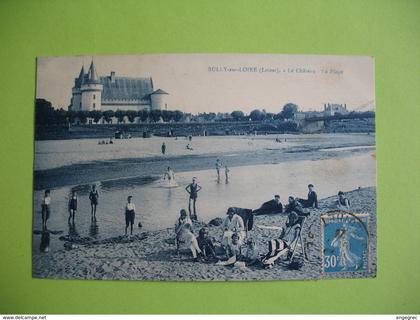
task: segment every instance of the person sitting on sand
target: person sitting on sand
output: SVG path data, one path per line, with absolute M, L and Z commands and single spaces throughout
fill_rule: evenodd
M 238 241 L 241 245 L 246 237 L 246 233 L 243 220 L 240 216 L 236 214 L 234 208 L 229 208 L 227 212 L 227 216 L 223 222 L 222 227 L 224 232 L 222 238 L 222 246 L 226 249 L 230 242 L 233 234 L 237 234 L 239 237 Z
M 283 212 L 283 206 L 280 201 L 280 195 L 275 195 L 273 199 L 262 204 L 260 208 L 253 211 L 254 215 L 274 214 L 281 213 Z
M 50 195 L 50 191 L 48 188 L 46 191 L 45 189 L 44 195 L 41 201 L 42 222 L 43 230 L 45 230 L 47 229 L 47 220 L 49 219 L 50 215 L 50 206 L 51 200 Z
M 193 261 L 196 262 L 198 261 L 198 256 L 203 254 L 202 253 L 202 252 L 198 245 L 197 239 L 193 232 L 192 227 L 190 223 L 187 223 L 183 225 L 183 226 L 179 236 L 179 243 L 185 244 L 191 251 L 193 257 Z M 179 248 L 177 248 L 177 253 L 179 253 Z
M 132 196 L 128 196 L 127 201 L 127 203 L 125 207 L 125 219 L 126 225 L 125 230 L 125 234 L 127 237 L 127 230 L 130 225 L 130 234 L 131 236 L 133 232 L 133 228 L 135 217 L 135 205 L 136 204 L 132 203 Z
M 216 265 L 221 266 L 225 266 L 234 265 L 239 259 L 241 255 L 241 245 L 240 238 L 239 234 L 235 233 L 233 233 L 230 238 L 230 240 L 227 246 L 226 247 L 226 256 L 224 260 L 219 260 L 216 264 Z
M 194 150 L 192 146 L 188 143 L 186 146 L 186 149 L 192 151 Z
M 77 209 L 77 196 L 75 191 L 73 190 L 72 189 L 71 194 L 68 206 L 69 212 L 69 216 L 68 221 L 69 223 L 71 219 L 74 223 L 75 216 Z
M 92 219 L 96 219 L 96 207 L 97 209 L 99 195 L 97 189 L 96 190 L 96 185 L 92 185 L 92 189 L 90 192 L 89 197 L 91 204 L 91 217 Z
M 202 253 L 205 258 L 211 258 L 216 256 L 215 250 L 214 241 L 209 235 L 209 229 L 206 227 L 204 227 L 199 230 L 199 235 L 197 238 L 198 245 Z
M 337 208 L 341 210 L 348 211 L 350 208 L 350 204 L 349 200 L 345 197 L 344 192 L 340 191 L 338 193 L 338 198 L 336 202 L 336 204 Z
M 309 210 L 302 207 L 300 203 L 294 198 L 291 195 L 289 198 L 289 203 L 286 207 L 285 213 L 288 213 L 288 217 L 285 226 L 287 228 L 283 228 L 281 233 L 280 238 L 285 240 L 289 245 L 295 241 L 296 241 L 299 234 L 302 228 L 303 223 L 306 217 L 310 215 Z
M 313 184 L 309 184 L 308 187 L 309 192 L 308 193 L 308 198 L 306 199 L 298 199 L 298 200 L 302 205 L 305 208 L 314 208 L 318 209 L 318 204 L 317 195 L 315 191 L 314 190 L 314 186 Z
M 176 240 L 177 252 L 179 251 L 179 246 L 181 242 L 180 240 L 182 239 L 182 233 L 184 229 L 184 225 L 187 224 L 193 225 L 191 220 L 187 215 L 187 213 L 185 209 L 181 209 L 180 212 L 180 217 L 176 220 L 175 227 Z
M 163 177 L 164 180 L 168 179 L 169 188 L 175 185 L 176 185 L 174 171 L 168 166 L 166 171 Z

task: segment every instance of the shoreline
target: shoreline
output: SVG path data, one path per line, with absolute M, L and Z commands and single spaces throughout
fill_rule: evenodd
M 166 167 L 171 166 L 175 172 L 187 172 L 213 169 L 216 158 L 228 159 L 229 167 L 235 167 L 253 165 L 276 164 L 289 161 L 314 160 L 320 160 L 349 157 L 362 154 L 371 151 L 370 147 L 375 148 L 375 145 L 359 145 L 344 143 L 335 143 L 326 145 L 321 144 L 316 147 L 304 146 L 297 146 L 286 149 L 267 149 L 234 153 L 226 152 L 220 153 L 198 154 L 174 156 L 157 156 L 138 158 L 127 158 L 79 163 L 50 169 L 34 171 L 34 190 L 50 189 L 73 185 L 91 184 L 98 181 L 102 181 L 161 175 Z M 336 150 L 342 148 L 351 148 L 360 147 L 359 149 L 352 149 Z
M 290 270 L 288 265 L 281 261 L 269 270 L 256 267 L 237 268 L 217 266 L 213 263 L 192 262 L 190 250 L 183 250 L 180 255 L 175 254 L 174 235 L 174 228 L 168 228 L 157 231 L 141 232 L 131 239 L 127 239 L 119 236 L 104 240 L 100 243 L 78 244 L 77 248 L 47 253 L 33 252 L 33 277 L 38 278 L 69 279 L 147 280 L 162 280 L 177 281 L 181 280 L 204 281 L 217 280 L 215 281 L 302 279 L 321 279 L 321 270 L 320 215 L 325 212 L 331 210 L 336 196 L 331 196 L 319 200 L 319 209 L 311 210 L 311 214 L 307 220 L 307 228 L 304 234 L 305 243 L 312 243 L 307 248 L 309 261 L 304 263 L 300 270 Z M 369 228 L 372 239 L 370 243 L 371 256 L 369 276 L 375 276 L 376 272 L 376 187 L 366 187 L 345 193 L 352 205 L 352 212 L 366 212 L 370 214 Z M 267 250 L 267 241 L 278 237 L 279 231 L 258 227 L 259 225 L 274 226 L 283 226 L 287 218 L 285 214 L 255 216 L 255 226 L 249 235 L 256 241 L 258 254 L 265 254 Z M 220 240 L 222 232 L 221 227 L 209 226 L 210 235 Z M 200 222 L 194 224 L 194 232 L 197 236 L 199 228 L 208 223 Z M 356 277 L 356 274 L 349 274 L 348 277 Z M 75 261 L 70 266 L 68 261 Z M 65 237 L 62 242 L 66 244 Z

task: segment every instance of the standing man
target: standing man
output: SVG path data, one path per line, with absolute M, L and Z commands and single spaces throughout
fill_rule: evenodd
M 50 215 L 50 206 L 51 200 L 50 195 L 50 191 L 48 188 L 46 191 L 45 189 L 44 195 L 41 202 L 42 216 L 42 225 L 44 232 L 47 228 L 47 220 L 49 219 Z
M 127 201 L 127 203 L 125 207 L 125 219 L 126 223 L 125 232 L 125 236 L 127 236 L 127 230 L 130 225 L 130 235 L 132 235 L 134 222 L 135 218 L 135 206 L 133 202 L 132 204 L 132 196 L 128 196 Z
M 163 142 L 161 148 L 162 155 L 165 155 L 166 151 L 166 146 L 165 142 Z
M 220 159 L 218 157 L 215 164 L 217 175 L 217 181 L 220 181 L 220 170 L 222 167 L 222 163 Z
M 189 205 L 188 207 L 191 220 L 197 220 L 196 205 L 196 201 L 198 196 L 198 192 L 202 189 L 197 183 L 197 178 L 193 176 L 192 183 L 188 185 L 185 189 L 188 192 L 189 196 Z M 193 204 L 193 213 L 192 215 L 191 204 Z
M 97 209 L 99 195 L 97 189 L 96 190 L 96 185 L 92 185 L 92 189 L 89 195 L 90 203 L 91 201 L 91 218 L 92 220 L 96 220 L 96 207 Z

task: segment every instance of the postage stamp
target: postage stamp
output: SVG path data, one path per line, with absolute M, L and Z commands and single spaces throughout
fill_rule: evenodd
M 349 272 L 369 272 L 369 234 L 368 229 L 369 217 L 369 213 L 350 213 L 342 211 L 332 211 L 321 216 L 322 221 L 323 251 L 323 271 L 326 273 Z

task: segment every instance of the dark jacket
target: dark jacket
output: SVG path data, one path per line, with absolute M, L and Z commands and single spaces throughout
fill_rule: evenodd
M 247 209 L 243 208 L 234 207 L 232 208 L 236 211 L 234 212 L 239 215 L 242 219 L 244 223 L 245 229 L 248 231 L 252 230 L 253 226 L 253 213 L 251 209 Z
M 272 200 L 265 202 L 260 208 L 253 211 L 254 214 L 257 215 L 271 214 L 282 213 L 283 211 L 283 207 L 281 203 L 277 203 L 273 198 Z
M 300 199 L 299 201 L 305 209 L 306 208 L 312 208 L 310 207 L 318 208 L 318 204 L 317 195 L 315 191 L 310 191 L 308 194 L 308 199 Z

